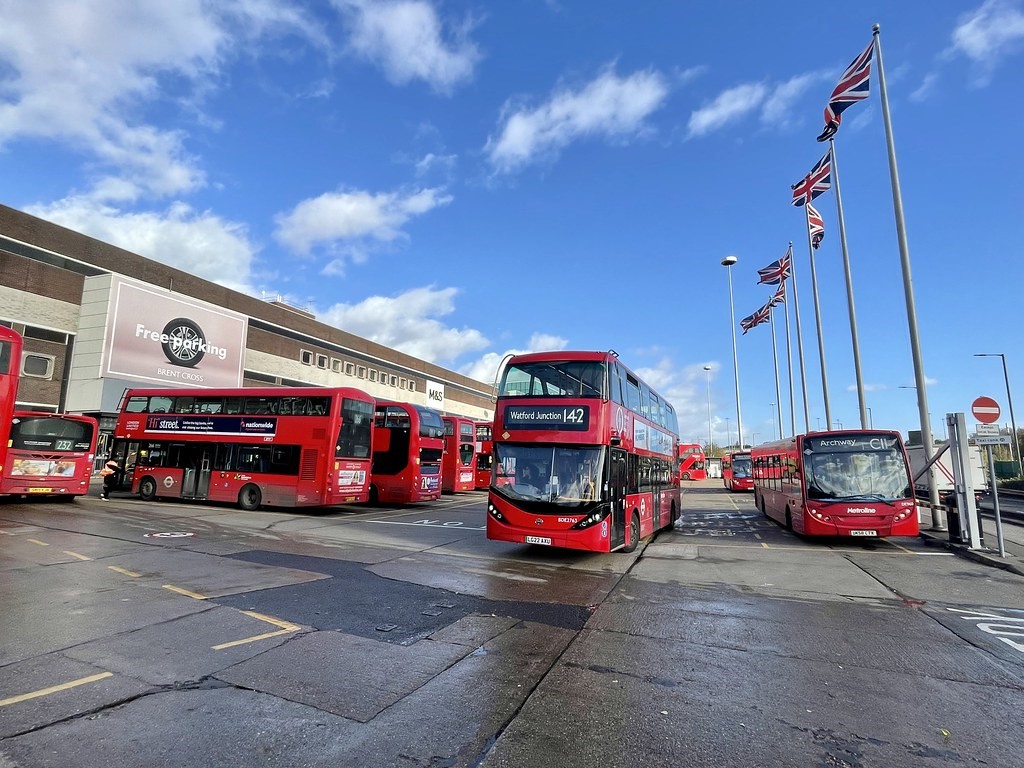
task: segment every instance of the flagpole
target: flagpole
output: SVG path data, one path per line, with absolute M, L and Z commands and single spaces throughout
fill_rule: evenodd
M 806 226 L 810 263 L 813 301 L 815 310 L 816 326 L 818 341 L 819 356 L 827 431 L 832 429 L 832 423 L 828 390 L 824 348 L 816 274 L 813 245 L 810 230 L 809 212 L 805 203 L 804 208 L 805 212 Z
M 795 400 L 792 363 L 791 339 L 789 317 L 789 301 L 784 301 L 785 313 L 786 349 L 787 353 L 787 367 L 789 390 L 791 421 L 791 433 L 794 437 L 797 433 L 796 424 Z M 792 258 L 791 260 L 790 272 L 792 275 Z
M 796 265 L 793 256 L 793 242 L 789 241 L 789 253 L 791 265 L 791 277 L 793 281 L 794 303 L 794 311 L 796 324 L 798 353 L 800 369 L 800 374 L 805 425 L 805 432 L 809 432 L 809 409 L 806 378 L 802 334 L 796 274 Z M 797 432 L 794 426 L 794 435 Z
M 834 138 L 830 138 L 831 164 L 835 191 L 840 239 L 844 267 L 855 372 L 861 428 L 868 429 L 868 423 L 861 365 L 859 344 L 855 312 L 850 263 L 848 252 L 838 170 L 835 152 Z
M 774 306 L 769 309 L 769 316 L 771 329 L 772 341 L 774 364 L 775 368 L 776 400 L 778 419 L 779 440 L 784 436 L 783 431 L 782 416 L 781 393 L 777 347 L 774 318 Z M 779 283 L 784 286 L 784 280 Z
M 912 283 L 909 253 L 887 93 L 880 41 L 880 25 L 874 24 L 873 29 L 875 48 L 877 54 L 881 105 L 885 129 L 895 218 L 901 261 L 906 307 L 913 361 L 921 431 L 926 463 L 930 463 L 933 456 L 933 445 L 927 397 L 926 380 L 923 368 Z M 928 473 L 929 483 L 929 501 L 931 508 L 932 530 L 947 531 L 945 511 L 940 505 L 933 464 Z

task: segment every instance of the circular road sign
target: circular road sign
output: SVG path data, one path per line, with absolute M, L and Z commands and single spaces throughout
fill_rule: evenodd
M 973 401 L 971 409 L 974 416 L 979 422 L 987 424 L 995 423 L 999 418 L 1001 412 L 999 404 L 993 399 L 989 397 L 982 396 Z

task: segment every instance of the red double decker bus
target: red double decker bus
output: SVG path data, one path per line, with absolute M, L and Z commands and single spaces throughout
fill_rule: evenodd
M 114 457 L 122 461 L 132 490 L 148 501 L 157 497 L 237 503 L 242 509 L 254 510 L 263 505 L 293 507 L 365 502 L 369 496 L 374 399 L 355 388 L 288 387 L 284 388 L 181 389 L 130 389 L 124 393 L 115 430 Z
M 681 480 L 707 480 L 706 457 L 703 447 L 699 444 L 679 444 L 679 451 L 680 464 L 679 475 Z
M 7 446 L 7 455 L 0 481 L 0 494 L 11 495 L 54 496 L 63 501 L 69 501 L 88 492 L 93 469 L 98 433 L 98 423 L 95 418 L 79 415 L 24 411 L 15 411 L 11 420 Z
M 7 468 L 6 455 L 12 421 L 15 410 L 19 381 L 23 344 L 22 337 L 14 330 L 5 326 L 0 326 L 0 472 L 5 472 Z
M 440 412 L 430 408 L 397 401 L 377 401 L 374 419 L 374 449 L 371 476 L 370 503 L 394 503 L 401 504 L 435 500 L 441 498 L 441 467 L 444 448 L 444 424 Z
M 731 491 L 752 491 L 754 487 L 752 475 L 751 455 L 749 451 L 737 451 L 724 454 L 721 458 L 721 463 L 723 482 L 725 488 Z
M 476 424 L 471 418 L 459 416 L 442 416 L 445 432 L 442 466 L 442 491 L 446 493 L 454 493 L 474 490 L 476 483 L 476 468 L 475 464 L 476 452 Z
M 475 488 L 479 490 L 485 490 L 489 488 L 493 463 L 492 446 L 492 422 L 477 422 L 475 426 L 476 432 L 476 461 Z
M 810 536 L 848 536 L 861 537 L 916 536 L 919 530 L 917 511 L 908 460 L 900 434 L 894 431 L 864 430 L 845 430 L 805 434 L 752 448 L 755 505 L 767 516 L 799 534 Z
M 679 512 L 680 492 L 675 468 L 678 448 L 677 418 L 673 407 L 619 361 L 616 352 L 557 352 L 523 354 L 510 358 L 501 378 L 493 433 L 494 473 L 488 497 L 486 534 L 488 539 L 602 552 L 634 550 L 642 538 L 674 524 Z

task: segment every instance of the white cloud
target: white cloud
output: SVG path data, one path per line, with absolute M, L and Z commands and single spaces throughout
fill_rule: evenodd
M 763 123 L 778 127 L 785 127 L 791 123 L 794 115 L 798 115 L 802 112 L 796 108 L 795 104 L 807 89 L 823 79 L 823 75 L 819 73 L 809 73 L 795 76 L 775 87 L 766 96 L 761 107 L 760 119 Z M 827 96 L 823 93 L 822 110 Z
M 939 77 L 937 73 L 928 73 L 919 86 L 909 96 L 910 100 L 914 102 L 922 102 L 927 100 L 934 91 L 936 86 L 939 81 Z
M 391 83 L 402 85 L 417 79 L 425 81 L 437 92 L 448 93 L 456 86 L 471 79 L 480 54 L 476 46 L 467 39 L 473 24 L 469 21 L 451 27 L 447 37 L 437 11 L 431 3 L 424 0 L 334 0 L 334 4 L 352 23 L 349 46 L 360 56 L 380 66 Z
M 163 212 L 124 213 L 86 197 L 72 197 L 51 204 L 26 207 L 28 213 L 140 255 L 177 268 L 231 289 L 254 295 L 256 291 L 249 283 L 252 263 L 258 248 L 250 241 L 245 225 L 228 221 L 208 212 L 196 212 L 183 203 L 176 203 Z
M 762 84 L 753 83 L 740 85 L 722 92 L 711 102 L 692 113 L 688 123 L 689 137 L 699 137 L 735 121 L 760 108 L 768 93 L 768 89 Z
M 167 98 L 169 86 L 191 96 L 217 77 L 226 56 L 255 35 L 295 32 L 318 41 L 316 29 L 299 12 L 268 0 L 241 0 L 212 4 L 196 0 L 178 0 L 172 3 L 141 3 L 131 0 L 71 4 L 57 0 L 39 0 L 29 3 L 4 3 L 4 21 L 0 28 L 0 67 L 4 72 L 4 102 L 0 107 L 0 147 L 23 138 L 41 138 L 65 145 L 89 158 L 98 172 L 101 199 L 116 185 L 118 200 L 131 200 L 143 194 L 165 196 L 190 191 L 205 185 L 205 176 L 195 157 L 185 147 L 186 136 L 180 131 L 157 128 L 138 119 L 140 107 Z M 114 186 L 106 174 L 119 180 Z
M 359 336 L 424 360 L 440 365 L 451 365 L 459 356 L 477 352 L 487 347 L 490 343 L 478 330 L 467 328 L 459 329 L 447 327 L 436 318 L 451 314 L 454 310 L 455 288 L 438 289 L 432 286 L 412 289 L 394 297 L 374 296 L 355 304 L 337 304 L 316 313 L 319 320 Z
M 507 356 L 532 352 L 564 350 L 568 343 L 566 339 L 548 334 L 534 334 L 529 340 L 526 349 L 509 349 L 501 353 L 489 352 L 479 359 L 458 369 L 459 373 L 487 384 L 495 384 L 498 378 L 501 366 Z
M 961 17 L 958 26 L 953 30 L 951 52 L 965 55 L 979 66 L 977 80 L 979 85 L 986 84 L 999 60 L 1019 50 L 1024 39 L 1024 15 L 1014 2 L 1003 0 L 988 0 L 977 9 Z
M 435 188 L 419 190 L 411 193 L 371 193 L 359 190 L 332 192 L 299 202 L 291 212 L 278 214 L 275 218 L 275 239 L 299 253 L 308 253 L 314 246 L 322 244 L 333 245 L 343 241 L 368 241 L 389 242 L 404 235 L 400 228 L 414 216 L 422 215 L 437 207 L 449 204 L 454 198 Z
M 620 140 L 643 131 L 647 117 L 662 106 L 668 94 L 666 78 L 656 71 L 642 71 L 622 78 L 609 68 L 578 90 L 560 89 L 547 102 L 533 109 L 515 108 L 508 102 L 503 109 L 502 125 L 497 136 L 491 136 L 484 148 L 494 168 L 502 172 L 513 171 L 542 157 L 552 157 L 572 142 L 588 135 Z

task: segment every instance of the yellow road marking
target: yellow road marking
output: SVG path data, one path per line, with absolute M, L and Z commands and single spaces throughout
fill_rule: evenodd
M 87 556 L 68 550 L 64 550 L 63 553 L 83 561 L 90 561 L 93 559 Z
M 272 617 L 252 611 L 241 611 L 245 614 L 257 619 L 274 625 L 289 631 L 297 631 L 300 627 L 300 626 Z
M 251 637 L 239 640 L 212 646 L 211 649 L 218 650 L 245 644 L 287 634 L 295 630 L 282 629 L 277 631 Z
M 206 597 L 200 594 L 171 585 L 163 585 L 164 588 L 176 593 L 196 599 L 201 600 L 207 599 Z
M 108 566 L 108 569 L 112 570 L 119 573 L 132 577 L 140 577 L 141 574 L 132 571 L 116 566 Z
M 251 611 L 240 611 L 244 614 L 265 622 L 281 627 L 278 631 L 267 633 L 217 645 L 210 647 L 214 650 L 220 650 L 287 634 L 297 631 L 302 627 L 273 617 Z
M 45 542 L 36 539 L 28 538 L 27 541 L 34 543 L 41 546 L 49 546 L 49 544 Z
M 767 549 L 769 549 L 770 548 L 768 543 L 766 542 L 762 542 L 761 544 L 762 548 Z
M 0 707 L 18 703 L 65 690 L 82 685 L 98 681 L 113 676 L 113 672 L 105 672 L 36 691 L 0 700 Z
M 914 554 L 912 550 L 904 547 L 896 542 L 888 541 L 887 544 L 895 547 L 909 554 Z

